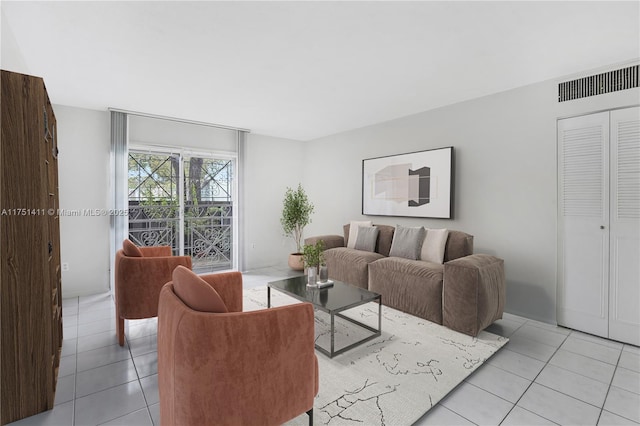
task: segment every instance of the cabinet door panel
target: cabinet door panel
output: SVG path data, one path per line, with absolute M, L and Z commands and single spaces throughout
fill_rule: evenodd
M 1 70 L 2 142 L 0 146 L 0 204 L 4 213 L 0 219 L 0 329 L 0 368 L 2 375 L 0 382 L 0 424 L 5 424 L 53 408 L 56 379 L 55 365 L 57 353 L 52 328 L 55 322 L 53 311 L 51 285 L 55 278 L 51 274 L 48 249 L 49 235 L 48 217 L 41 212 L 46 211 L 49 197 L 45 124 L 54 120 L 53 111 L 47 112 L 45 106 L 46 93 L 42 79 Z

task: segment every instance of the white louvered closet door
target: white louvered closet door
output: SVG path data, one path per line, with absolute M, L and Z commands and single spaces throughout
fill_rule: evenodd
M 627 109 L 611 111 L 610 123 L 611 157 L 611 193 L 610 234 L 610 275 L 609 338 L 640 345 L 640 108 L 627 108 Z
M 558 324 L 597 335 L 638 345 L 640 341 L 640 108 L 635 107 L 573 118 L 558 121 L 559 239 Z
M 604 337 L 608 336 L 609 229 L 609 208 L 608 204 L 609 188 L 609 112 L 595 114 L 558 121 L 559 213 L 559 261 L 558 324 Z

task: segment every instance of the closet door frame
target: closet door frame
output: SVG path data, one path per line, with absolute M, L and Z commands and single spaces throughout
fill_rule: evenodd
M 558 237 L 557 316 L 558 324 L 592 334 L 637 345 L 640 340 L 640 106 L 632 106 L 557 120 L 558 184 Z
M 609 281 L 609 140 L 609 111 L 557 120 L 558 169 L 558 282 L 557 317 L 558 324 L 604 337 L 608 337 Z

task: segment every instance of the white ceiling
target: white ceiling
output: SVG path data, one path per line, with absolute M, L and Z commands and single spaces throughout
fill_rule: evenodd
M 95 109 L 118 108 L 252 129 L 256 133 L 301 140 L 308 140 L 565 75 L 640 58 L 640 2 L 600 2 L 480 2 L 437 1 L 273 2 L 154 1 L 136 2 L 39 2 L 2 0 L 3 68 L 43 76 L 53 103 Z M 8 42 L 14 43 L 21 56 L 5 49 Z

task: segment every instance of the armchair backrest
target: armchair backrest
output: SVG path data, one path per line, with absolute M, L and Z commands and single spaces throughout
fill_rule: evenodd
M 159 295 L 162 286 L 171 280 L 172 272 L 179 264 L 189 268 L 193 265 L 189 256 L 171 256 L 170 248 L 166 255 L 166 249 L 159 247 L 140 247 L 144 257 L 130 257 L 125 255 L 122 249 L 116 251 L 114 270 L 114 284 L 117 310 L 120 317 L 130 319 L 149 318 L 157 316 Z
M 318 389 L 317 359 L 314 352 L 314 321 L 312 305 L 305 303 L 248 312 L 211 313 L 192 310 L 176 295 L 171 282 L 164 286 L 160 294 L 158 328 L 158 362 L 161 423 L 165 425 L 204 425 L 281 424 L 311 409 Z

